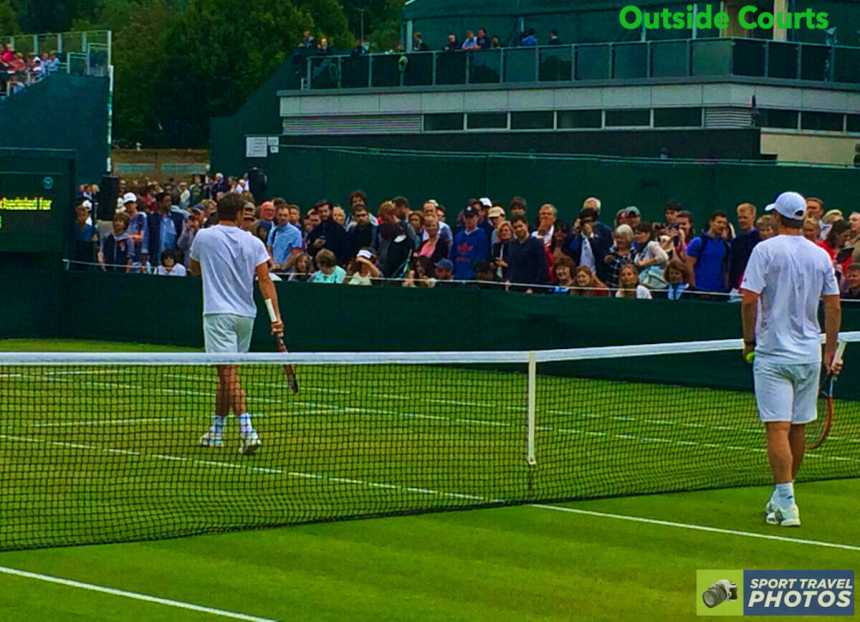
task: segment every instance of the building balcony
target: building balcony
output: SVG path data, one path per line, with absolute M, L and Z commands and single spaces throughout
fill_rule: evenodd
M 814 86 L 838 90 L 860 90 L 860 47 L 739 38 L 708 38 L 612 43 L 500 48 L 479 51 L 386 53 L 353 57 L 349 55 L 310 55 L 296 60 L 302 90 L 319 90 L 442 89 L 504 85 L 508 87 L 566 85 L 573 83 L 658 83 L 720 80 L 729 77 L 739 80 L 767 84 Z

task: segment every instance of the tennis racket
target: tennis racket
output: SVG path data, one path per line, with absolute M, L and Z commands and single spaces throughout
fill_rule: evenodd
M 806 426 L 807 449 L 814 450 L 820 447 L 828 437 L 833 423 L 834 413 L 834 405 L 833 392 L 837 376 L 829 373 L 822 376 L 818 410 L 819 414 L 816 420 Z M 841 361 L 846 347 L 846 342 L 839 342 L 832 362 Z
M 290 390 L 294 393 L 299 393 L 299 386 L 294 366 L 290 364 L 284 364 L 283 368 Z M 266 298 L 265 302 L 271 322 L 276 322 L 278 318 L 275 312 L 271 299 Z M 288 352 L 282 337 L 278 335 L 273 335 L 278 352 L 286 354 Z

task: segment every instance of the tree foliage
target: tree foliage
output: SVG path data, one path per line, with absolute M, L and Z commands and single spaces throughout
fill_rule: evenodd
M 9 0 L 0 0 L 0 35 L 4 35 L 17 34 L 20 30 L 15 9 L 11 4 Z

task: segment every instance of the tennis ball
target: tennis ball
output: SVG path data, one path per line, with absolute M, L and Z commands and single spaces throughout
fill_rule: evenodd
M 747 353 L 744 357 L 744 360 L 749 364 L 753 364 L 755 357 L 755 351 Z

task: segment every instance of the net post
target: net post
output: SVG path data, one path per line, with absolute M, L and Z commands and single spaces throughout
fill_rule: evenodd
M 536 359 L 534 351 L 529 351 L 528 356 L 528 386 L 527 409 L 527 463 L 531 466 L 536 465 L 535 448 L 535 430 L 536 408 Z

